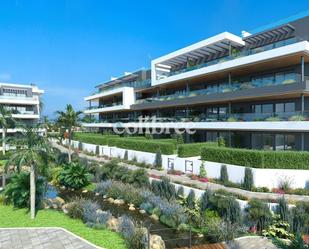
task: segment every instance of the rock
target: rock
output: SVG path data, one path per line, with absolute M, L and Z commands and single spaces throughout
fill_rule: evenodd
M 165 244 L 162 238 L 160 237 L 162 236 L 155 235 L 151 235 L 150 240 L 150 249 L 165 249 Z
M 95 193 L 95 196 L 99 196 L 100 194 L 99 193 Z
M 149 217 L 152 218 L 154 220 L 158 221 L 159 219 L 159 217 L 155 214 L 153 214 Z
M 103 195 L 103 198 L 106 199 L 107 197 L 107 195 Z
M 115 231 L 117 231 L 119 226 L 119 222 L 118 219 L 117 219 L 114 217 L 113 217 L 109 219 L 106 224 L 108 229 Z
M 142 209 L 138 211 L 140 212 L 138 213 L 145 214 L 146 212 L 146 211 Z
M 54 209 L 58 209 L 58 205 L 55 203 L 50 206 Z
M 130 206 L 129 209 L 131 211 L 135 211 L 137 209 L 133 206 Z
M 83 193 L 88 193 L 88 190 L 86 189 L 81 192 Z
M 125 204 L 124 200 L 120 199 L 116 199 L 114 202 L 114 204 L 118 205 L 122 205 Z
M 110 198 L 107 199 L 108 202 L 113 203 L 114 203 L 114 199 L 110 197 Z
M 61 206 L 60 207 L 64 205 L 65 203 L 64 199 L 63 199 L 60 197 L 56 197 L 53 201 L 57 203 L 59 205 L 57 206 Z

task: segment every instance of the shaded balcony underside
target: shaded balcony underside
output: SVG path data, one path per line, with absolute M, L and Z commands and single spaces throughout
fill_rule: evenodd
M 158 101 L 154 102 L 131 105 L 130 109 L 135 111 L 140 110 L 162 108 L 178 106 L 196 105 L 200 104 L 217 103 L 242 100 L 265 98 L 271 98 L 269 97 L 277 98 L 285 96 L 300 96 L 301 93 L 309 94 L 307 90 L 306 84 L 302 83 L 293 83 L 293 84 L 270 86 L 265 87 L 250 89 L 245 89 L 237 91 L 231 92 L 219 93 L 215 93 L 207 95 L 201 95 L 192 97 L 178 98 L 170 100 L 162 101 Z

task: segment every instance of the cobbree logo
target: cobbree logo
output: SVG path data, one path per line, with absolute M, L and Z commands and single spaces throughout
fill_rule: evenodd
M 171 122 L 163 122 L 159 117 L 159 119 L 155 116 L 147 117 L 139 116 L 138 118 L 138 122 L 134 122 L 134 126 L 132 125 L 126 125 L 129 123 L 118 122 L 113 125 L 113 131 L 117 134 L 121 135 L 122 134 L 153 134 L 151 135 L 160 134 L 169 134 L 173 133 L 180 134 L 189 134 L 191 135 L 196 133 L 196 130 L 192 128 L 192 123 L 182 122 L 181 124 L 181 128 L 175 128 L 175 124 Z M 173 132 L 170 131 L 172 130 Z

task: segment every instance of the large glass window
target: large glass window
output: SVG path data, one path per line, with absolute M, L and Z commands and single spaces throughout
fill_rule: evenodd
M 268 150 L 273 150 L 274 146 L 273 148 L 274 141 L 273 140 L 274 138 L 272 134 L 262 133 L 253 133 L 252 136 L 252 147 L 253 149 Z

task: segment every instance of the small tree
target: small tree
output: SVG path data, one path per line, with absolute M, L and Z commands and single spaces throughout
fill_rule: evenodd
M 179 186 L 177 190 L 177 196 L 179 197 L 183 197 L 184 195 L 184 190 L 183 186 Z
M 100 148 L 98 144 L 96 147 L 96 155 L 100 155 Z
M 224 184 L 228 182 L 229 180 L 227 169 L 226 165 L 222 165 L 221 167 L 220 174 L 220 178 L 221 182 L 225 183 Z
M 195 194 L 194 190 L 191 189 L 187 197 L 187 204 L 189 208 L 194 209 L 195 207 Z
M 83 113 L 80 111 L 75 111 L 72 106 L 73 105 L 68 104 L 66 107 L 65 111 L 57 111 L 56 114 L 58 115 L 57 120 L 57 122 L 60 126 L 61 127 L 67 130 L 67 137 L 69 141 L 68 154 L 69 162 L 71 162 L 71 143 L 73 131 L 75 127 L 79 125 L 79 116 Z
M 251 191 L 252 190 L 254 186 L 254 182 L 252 170 L 251 168 L 245 168 L 245 172 L 243 185 L 244 189 Z
M 83 143 L 80 141 L 78 144 L 78 150 L 81 151 L 83 150 Z
M 124 154 L 124 161 L 128 161 L 128 151 L 126 150 Z
M 155 156 L 155 167 L 159 169 L 163 168 L 162 167 L 162 154 L 160 149 L 158 149 Z
M 206 178 L 207 177 L 207 173 L 205 167 L 205 163 L 206 162 L 202 161 L 200 166 L 200 170 L 199 175 L 201 178 Z
M 280 217 L 280 219 L 284 221 L 289 222 L 290 218 L 290 213 L 287 201 L 285 201 L 287 200 L 283 197 L 278 200 L 278 205 L 276 209 L 276 211 Z
M 206 210 L 210 205 L 210 199 L 212 195 L 212 193 L 210 189 L 206 189 L 204 193 L 202 195 L 200 199 L 200 212 L 202 213 L 206 211 Z

